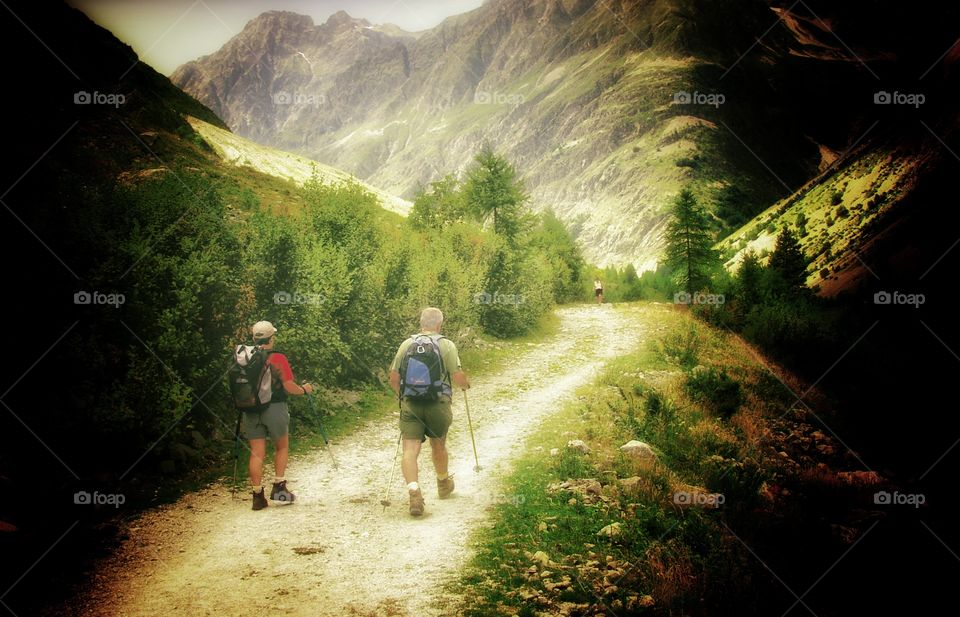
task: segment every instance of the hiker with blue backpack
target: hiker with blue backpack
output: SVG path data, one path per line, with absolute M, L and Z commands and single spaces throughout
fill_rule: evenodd
M 448 470 L 448 454 L 446 448 L 446 436 L 452 421 L 452 397 L 454 385 L 463 390 L 470 388 L 469 380 L 462 369 L 456 344 L 440 334 L 444 316 L 439 309 L 430 307 L 423 310 L 420 317 L 420 332 L 405 340 L 399 347 L 390 368 L 390 383 L 400 402 L 400 430 L 403 444 L 401 468 L 408 489 L 411 515 L 420 516 L 424 511 L 424 500 L 418 480 L 418 459 L 423 441 L 430 439 L 432 458 L 437 476 L 438 497 L 443 499 L 454 491 L 454 481 Z
M 287 358 L 281 353 L 274 351 L 277 330 L 269 321 L 260 321 L 252 327 L 254 346 L 240 345 L 235 349 L 234 364 L 229 373 L 230 387 L 234 402 L 240 413 L 238 426 L 250 445 L 249 471 L 253 501 L 252 510 L 260 510 L 268 506 L 262 483 L 263 462 L 266 455 L 266 437 L 270 435 L 275 447 L 275 477 L 270 496 L 273 501 L 289 504 L 295 500 L 295 495 L 288 490 L 285 475 L 289 452 L 289 432 L 290 415 L 287 403 L 287 395 L 305 395 L 314 392 L 310 383 L 297 384 Z

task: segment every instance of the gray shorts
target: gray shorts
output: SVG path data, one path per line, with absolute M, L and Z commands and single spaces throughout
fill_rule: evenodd
M 241 430 L 245 438 L 249 440 L 265 438 L 269 435 L 274 441 L 287 435 L 289 428 L 290 416 L 287 402 L 276 402 L 270 404 L 266 410 L 261 413 L 253 412 L 243 412 Z

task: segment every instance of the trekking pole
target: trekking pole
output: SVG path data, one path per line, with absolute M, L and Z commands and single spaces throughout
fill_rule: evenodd
M 479 472 L 482 468 L 479 463 L 475 439 L 469 408 L 466 390 L 463 390 L 466 412 L 475 458 L 476 465 L 474 469 L 475 472 Z
M 242 410 L 238 410 L 237 422 L 236 423 L 234 439 L 234 454 L 233 481 L 231 487 L 231 494 L 233 499 L 236 499 L 238 466 L 240 439 L 240 431 L 242 415 Z
M 328 437 L 322 426 L 321 414 L 318 413 L 315 403 L 313 395 L 309 393 L 306 394 L 313 414 L 317 417 L 318 427 L 319 431 L 324 441 L 328 453 L 331 459 L 334 469 L 339 469 L 338 464 L 333 454 Z
M 391 470 L 389 480 L 385 488 L 384 495 L 380 502 L 384 509 L 391 504 L 389 497 L 389 493 L 393 483 L 395 468 L 396 470 L 396 463 L 400 450 L 402 434 L 401 432 L 398 436 L 397 445 L 391 466 Z

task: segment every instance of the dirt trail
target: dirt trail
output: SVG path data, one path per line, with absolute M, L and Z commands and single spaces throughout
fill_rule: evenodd
M 293 459 L 288 470 L 291 489 L 299 495 L 297 503 L 252 513 L 248 497 L 235 501 L 223 486 L 186 495 L 175 504 L 149 511 L 126 527 L 130 538 L 98 568 L 85 594 L 73 604 L 85 615 L 260 615 L 269 610 L 294 615 L 444 615 L 443 584 L 455 578 L 468 557 L 467 542 L 470 531 L 485 523 L 486 507 L 499 498 L 501 480 L 527 433 L 571 396 L 577 387 L 591 380 L 608 359 L 633 349 L 642 333 L 633 312 L 589 305 L 559 308 L 559 334 L 535 346 L 501 373 L 476 380 L 468 398 L 483 472 L 476 475 L 461 393 L 455 399 L 453 424 L 448 441 L 457 487 L 450 499 L 438 500 L 428 446 L 421 455 L 421 476 L 427 512 L 420 520 L 410 518 L 402 480 L 398 477 L 391 488 L 393 504 L 384 511 L 379 503 L 396 446 L 397 415 L 368 423 L 333 446 L 341 469 L 334 470 L 323 451 Z

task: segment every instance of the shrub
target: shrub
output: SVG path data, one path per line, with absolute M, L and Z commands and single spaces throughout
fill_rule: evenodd
M 688 375 L 685 384 L 685 388 L 692 399 L 703 404 L 710 410 L 724 418 L 728 418 L 735 413 L 744 402 L 744 396 L 739 382 L 729 376 L 724 369 L 698 367 Z

